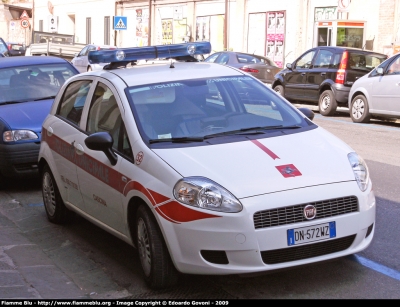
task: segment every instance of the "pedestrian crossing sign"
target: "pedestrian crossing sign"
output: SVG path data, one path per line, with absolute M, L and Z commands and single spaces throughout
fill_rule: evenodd
M 114 20 L 113 25 L 114 23 L 114 30 L 127 30 L 127 17 L 125 16 L 114 16 Z

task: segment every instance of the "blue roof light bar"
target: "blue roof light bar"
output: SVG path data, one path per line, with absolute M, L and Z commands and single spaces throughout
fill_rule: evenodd
M 211 53 L 211 44 L 208 42 L 194 42 L 192 43 L 188 43 L 164 45 L 140 47 L 122 48 L 111 50 L 102 50 L 90 51 L 88 55 L 88 59 L 91 64 L 104 63 L 131 62 L 141 60 L 161 58 L 174 58 L 178 57 L 191 56 L 199 54 L 207 54 Z

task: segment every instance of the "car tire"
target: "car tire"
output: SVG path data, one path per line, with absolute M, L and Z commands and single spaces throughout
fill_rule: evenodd
M 87 71 L 88 72 L 92 71 L 92 70 L 91 66 L 88 66 Z
M 72 212 L 66 208 L 61 196 L 55 180 L 53 175 L 48 165 L 46 165 L 43 169 L 41 173 L 42 185 L 42 193 L 44 205 L 47 217 L 50 222 L 57 224 L 62 224 L 71 220 Z
M 274 87 L 273 90 L 279 94 L 284 97 L 284 87 L 282 85 L 278 85 Z
M 370 115 L 368 103 L 366 97 L 363 95 L 358 95 L 352 100 L 351 105 L 350 112 L 350 116 L 353 122 L 358 123 L 366 123 L 370 121 L 371 115 Z
M 153 289 L 160 289 L 170 287 L 176 284 L 178 280 L 178 273 L 174 266 L 160 230 L 154 217 L 150 211 L 144 205 L 140 205 L 137 211 L 135 227 L 136 225 L 136 244 L 138 251 L 144 278 L 149 287 Z
M 329 116 L 333 115 L 336 111 L 337 107 L 337 102 L 331 90 L 325 90 L 320 96 L 318 105 L 319 107 L 319 113 L 324 116 Z

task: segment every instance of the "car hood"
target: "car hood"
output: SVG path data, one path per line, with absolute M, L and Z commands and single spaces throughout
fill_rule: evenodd
M 155 153 L 184 177 L 195 176 L 201 176 L 209 178 L 227 189 L 238 198 L 242 198 L 269 193 L 300 188 L 356 180 L 347 156 L 348 153 L 353 151 L 349 146 L 328 132 L 319 127 L 310 131 L 302 132 L 278 137 L 274 137 L 215 145 L 167 149 L 154 149 Z M 292 174 L 287 174 L 287 170 L 292 170 Z
M 0 105 L 0 120 L 1 120 L 12 129 L 26 129 L 34 131 L 40 133 L 43 121 L 49 113 L 54 99 L 47 100 L 36 101 L 5 105 Z

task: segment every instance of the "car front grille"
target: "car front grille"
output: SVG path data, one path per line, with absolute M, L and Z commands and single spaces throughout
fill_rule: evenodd
M 308 205 L 313 205 L 316 209 L 316 215 L 314 220 L 356 212 L 358 211 L 358 201 L 356 196 L 349 196 L 348 197 L 344 197 L 320 201 L 301 204 L 292 206 L 273 209 L 256 212 L 254 215 L 254 223 L 255 229 L 265 228 L 296 223 L 310 221 L 305 218 L 303 213 L 304 207 Z
M 269 265 L 299 260 L 326 255 L 333 253 L 338 252 L 345 250 L 350 247 L 354 240 L 357 235 L 353 235 L 345 237 L 331 240 L 312 244 L 297 246 L 274 250 L 266 251 L 261 252 L 262 259 L 264 263 Z

